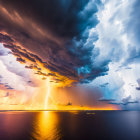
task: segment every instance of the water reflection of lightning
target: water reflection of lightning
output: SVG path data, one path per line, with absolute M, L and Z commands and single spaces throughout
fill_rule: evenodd
M 44 109 L 46 110 L 48 106 L 48 101 L 50 94 L 50 80 L 51 79 L 47 78 L 47 90 L 45 100 L 45 104 Z

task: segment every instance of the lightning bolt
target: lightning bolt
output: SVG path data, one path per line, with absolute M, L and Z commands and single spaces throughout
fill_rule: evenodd
M 47 78 L 47 90 L 45 100 L 45 104 L 44 109 L 46 110 L 48 106 L 48 101 L 50 94 L 50 80 L 51 79 Z

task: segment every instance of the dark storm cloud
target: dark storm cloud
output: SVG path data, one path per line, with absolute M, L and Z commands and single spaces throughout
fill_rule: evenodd
M 27 62 L 23 59 L 19 57 L 18 56 L 16 60 L 22 63 L 23 63 Z
M 138 80 L 137 78 L 138 87 L 136 87 L 136 90 L 140 90 L 140 77 Z
M 2 34 L 0 32 L 0 40 L 2 43 L 6 43 L 10 44 L 14 42 L 13 41 L 8 35 Z
M 3 85 L 7 88 L 5 89 L 15 89 L 13 88 L 9 85 L 5 84 L 7 85 Z
M 15 0 L 1 0 L 1 2 L 2 6 L 8 10 L 8 12 L 12 12 L 11 14 L 15 15 L 14 14 L 14 10 L 12 13 L 13 8 L 21 17 L 30 17 L 34 20 L 41 24 L 46 26 L 46 28 L 50 29 L 51 33 L 53 30 L 53 34 L 57 34 L 59 36 L 71 38 L 74 36 L 80 35 L 87 27 L 87 26 L 91 26 L 96 25 L 96 20 L 91 25 L 91 21 L 95 19 L 90 19 L 93 14 L 97 11 L 96 3 L 98 2 L 97 0 L 92 3 L 93 5 L 91 9 L 87 9 L 85 13 L 83 13 L 83 11 L 85 7 L 89 2 L 89 0 L 76 0 L 78 1 L 72 0 L 54 0 L 48 1 L 44 0 L 40 1 L 36 0 L 21 0 L 23 1 Z M 26 38 L 30 38 L 29 34 L 24 31 L 20 33 Z
M 109 102 L 109 104 L 113 104 L 122 105 L 135 104 L 140 102 L 136 99 L 135 100 L 133 99 L 132 98 L 130 94 L 128 97 L 123 98 L 121 102 L 113 101 Z
M 36 71 L 38 72 L 34 74 L 45 76 L 49 76 L 47 74 L 40 71 Z
M 38 87 L 38 84 L 33 81 L 27 81 L 27 84 L 32 87 Z
M 42 69 L 37 67 L 39 66 L 33 65 L 28 65 L 30 66 L 25 66 L 25 68 L 32 69 L 40 70 Z
M 123 103 L 112 102 L 108 103 L 110 104 L 123 105 L 134 104 L 136 104 L 140 102 L 136 100 L 137 101 L 130 101 Z
M 6 45 L 6 44 L 4 44 L 4 47 L 11 49 L 14 55 L 16 55 L 16 56 L 20 57 L 20 56 L 25 58 L 33 62 L 36 62 L 35 58 L 33 58 L 35 55 L 33 55 L 33 57 L 31 55 L 30 53 L 28 53 L 26 50 L 23 49 L 21 49 L 21 47 L 15 45 Z M 24 60 L 21 60 L 21 61 L 23 61 L 25 62 Z M 21 58 L 22 59 L 22 58 Z M 18 60 L 17 60 L 18 61 Z M 20 61 L 20 60 L 19 61 Z
M 103 83 L 105 84 L 101 84 L 100 87 L 105 87 L 110 83 Z
M 140 90 L 140 87 L 136 87 L 136 90 Z
M 46 0 L 39 1 L 37 0 L 21 0 L 23 1 L 15 0 L 0 0 L 0 37 L 0 41 L 4 42 L 5 46 L 11 49 L 13 53 L 17 56 L 19 61 L 24 61 L 24 58 L 26 58 L 34 63 L 42 63 L 44 67 L 49 69 L 54 72 L 56 72 L 72 79 L 76 79 L 82 82 L 88 82 L 93 79 L 99 76 L 106 74 L 108 62 L 104 62 L 103 67 L 97 68 L 93 68 L 91 57 L 94 47 L 93 43 L 98 39 L 97 35 L 89 36 L 89 30 L 97 25 L 98 21 L 96 14 L 98 10 L 98 6 L 101 4 L 99 0 Z M 23 47 L 19 47 L 18 43 Z
M 4 88 L 3 89 L 13 90 L 15 88 L 12 87 L 7 83 L 0 82 L 0 86 Z
M 138 85 L 140 88 L 140 78 L 138 79 L 137 80 Z
M 97 101 L 109 102 L 115 101 L 115 99 L 111 99 L 101 98 Z

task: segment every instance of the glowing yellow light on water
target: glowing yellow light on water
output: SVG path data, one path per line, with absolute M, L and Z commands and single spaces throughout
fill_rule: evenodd
M 50 94 L 50 80 L 51 79 L 47 78 L 47 90 L 45 100 L 45 104 L 44 109 L 46 110 L 48 106 L 48 101 Z
M 48 111 L 42 111 L 44 112 L 39 112 L 39 113 L 35 121 L 35 124 L 38 124 L 34 126 L 36 127 L 35 128 L 35 129 L 32 134 L 35 139 L 40 140 L 46 140 L 44 139 L 51 140 L 60 140 L 62 136 L 61 135 L 59 132 L 59 128 L 58 123 L 59 125 L 59 119 L 60 119 L 57 115 L 57 113 Z

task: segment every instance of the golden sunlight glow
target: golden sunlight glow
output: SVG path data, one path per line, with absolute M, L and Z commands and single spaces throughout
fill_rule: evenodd
M 2 85 L 0 85 L 1 100 L 0 101 L 0 110 L 120 110 L 119 106 L 110 104 L 98 105 L 95 104 L 91 107 L 89 103 L 88 105 L 88 100 L 87 96 L 89 96 L 89 94 L 81 94 L 82 88 L 81 90 L 69 91 L 69 88 L 71 88 L 73 82 L 76 82 L 76 80 L 70 79 L 71 78 L 64 76 L 58 74 L 60 73 L 50 71 L 50 70 L 45 68 L 43 63 L 42 63 L 38 60 L 37 59 L 35 64 L 29 59 L 23 56 L 20 58 L 23 58 L 26 62 L 25 66 L 37 66 L 30 69 L 32 79 L 31 84 L 33 80 L 35 82 L 37 86 L 31 86 L 27 87 L 22 91 L 10 90 L 6 91 L 5 87 Z M 36 73 L 38 70 L 39 67 L 41 69 L 41 73 Z M 21 52 L 25 53 L 24 50 L 19 48 Z M 81 103 L 81 99 L 85 101 L 85 103 Z M 30 52 L 28 52 L 28 55 L 30 55 Z
M 36 121 L 36 124 L 38 124 L 36 128 L 35 129 L 35 130 L 32 135 L 38 140 L 43 140 L 47 138 L 47 139 L 54 140 L 60 139 L 61 135 L 60 137 L 60 134 L 58 134 L 57 126 L 58 124 L 58 120 L 56 115 L 55 112 L 51 112 L 45 111 L 44 112 L 40 112 L 35 121 Z
M 48 101 L 50 94 L 50 80 L 48 76 L 47 81 L 47 90 L 45 100 L 45 104 L 44 109 L 46 110 L 48 105 Z
M 92 107 L 84 106 L 86 107 L 74 106 L 64 106 L 56 105 L 54 108 L 54 104 L 53 106 L 51 106 L 50 105 L 49 110 L 57 110 L 55 111 L 59 110 L 57 111 L 61 110 L 68 111 L 83 110 L 120 110 L 120 108 L 116 106 L 112 105 L 103 107 L 94 106 Z

